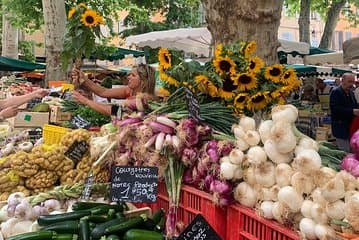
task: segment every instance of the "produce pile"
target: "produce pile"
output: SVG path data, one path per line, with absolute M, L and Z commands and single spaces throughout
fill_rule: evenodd
M 8 88 L 8 89 L 12 96 L 18 96 L 30 93 L 36 90 L 37 89 L 39 89 L 39 87 L 40 86 L 34 85 L 30 82 L 25 81 L 27 80 L 22 79 L 18 79 L 13 75 L 9 76 L 5 76 L 0 79 L 0 84 L 4 87 Z

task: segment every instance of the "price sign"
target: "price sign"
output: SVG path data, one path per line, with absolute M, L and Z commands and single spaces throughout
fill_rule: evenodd
M 193 92 L 188 88 L 184 88 L 185 90 L 186 95 L 185 95 L 187 100 L 187 104 L 189 115 L 192 118 L 197 122 L 199 122 L 203 120 L 200 116 L 200 110 L 199 103 Z
M 34 143 L 38 140 L 42 138 L 42 128 L 34 128 L 36 129 L 32 129 L 28 131 L 28 133 L 30 140 Z
M 156 202 L 157 197 L 158 177 L 158 168 L 154 167 L 148 167 L 126 166 L 113 166 L 111 173 L 111 190 L 110 192 L 112 201 L 118 202 L 116 201 L 135 202 Z
M 94 182 L 94 177 L 92 171 L 87 178 L 86 176 L 86 178 L 84 183 L 84 187 L 81 198 L 86 200 L 90 198 L 92 186 Z
M 77 164 L 82 158 L 89 149 L 89 146 L 86 141 L 75 141 L 69 148 L 65 153 L 65 156 L 69 158 L 74 161 L 75 167 Z
M 85 119 L 78 115 L 75 115 L 75 116 L 71 118 L 70 122 L 73 128 L 81 128 L 88 129 L 91 125 L 91 123 Z
M 177 239 L 178 240 L 221 240 L 221 238 L 220 237 L 201 214 L 198 214 L 189 225 L 180 235 Z

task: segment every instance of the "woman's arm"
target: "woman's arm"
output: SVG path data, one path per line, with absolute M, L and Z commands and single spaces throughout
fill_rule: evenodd
M 10 107 L 17 107 L 35 98 L 41 98 L 47 95 L 48 94 L 48 90 L 44 89 L 39 89 L 31 93 L 20 96 L 15 96 L 5 100 L 0 101 L 0 109 L 4 109 Z
M 102 114 L 110 116 L 111 114 L 111 105 L 109 105 L 98 103 L 89 99 L 85 97 L 79 93 L 75 91 L 72 94 L 73 99 L 80 103 L 84 104 L 97 111 L 98 112 L 102 113 Z

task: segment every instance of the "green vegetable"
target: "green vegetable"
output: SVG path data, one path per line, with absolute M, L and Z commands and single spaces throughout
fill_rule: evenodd
M 94 215 L 90 215 L 92 216 L 87 216 L 81 219 L 86 219 L 90 222 L 95 223 L 103 223 L 108 221 L 109 220 L 106 216 Z
M 91 233 L 91 237 L 94 239 L 99 239 L 103 236 L 105 231 L 107 227 L 118 224 L 124 221 L 122 220 L 124 219 L 115 219 L 108 221 L 104 223 L 99 224 L 93 229 Z
M 35 231 L 37 232 L 32 232 L 20 234 L 13 236 L 9 237 L 8 240 L 52 240 L 56 235 L 57 234 L 53 231 Z
M 87 210 L 81 210 L 81 211 L 65 213 L 60 214 L 46 215 L 39 216 L 38 220 L 37 220 L 39 225 L 41 226 L 45 226 L 56 223 L 69 220 L 78 220 L 83 217 L 87 216 L 91 214 L 91 211 Z
M 152 215 L 152 220 L 157 224 L 158 224 L 163 216 L 165 216 L 165 213 L 163 208 L 158 209 L 156 212 L 155 211 Z
M 55 238 L 57 240 L 76 240 L 78 239 L 78 235 L 76 234 L 57 234 Z
M 157 232 L 153 231 L 138 229 L 129 229 L 125 234 L 123 238 L 125 240 L 163 240 L 164 238 L 165 237 L 161 234 Z
M 120 237 L 116 235 L 111 235 L 107 236 L 106 240 L 120 240 Z
M 166 219 L 164 215 L 159 222 L 155 227 L 154 230 L 161 233 L 162 232 L 164 231 L 165 223 Z
M 81 219 L 79 225 L 79 239 L 82 240 L 90 240 L 90 228 L 88 220 L 84 219 Z
M 64 221 L 51 224 L 41 229 L 42 230 L 49 230 L 54 231 L 57 233 L 66 233 L 77 234 L 79 230 L 79 221 L 71 220 L 67 221 Z
M 125 221 L 118 224 L 115 224 L 106 228 L 104 233 L 107 235 L 110 234 L 116 233 L 118 234 L 123 233 L 132 228 L 141 227 L 139 226 L 143 225 L 146 219 L 146 216 L 144 215 L 140 215 L 142 216 L 137 216 L 129 219 Z
M 122 204 L 109 204 L 105 203 L 87 202 L 77 202 L 73 204 L 72 209 L 72 210 L 77 211 L 81 210 L 85 210 L 89 209 L 94 210 L 98 209 L 99 210 L 103 208 L 104 209 L 108 209 L 103 213 L 108 213 L 106 212 L 110 209 L 114 209 L 117 212 L 122 212 L 124 207 L 123 206 Z

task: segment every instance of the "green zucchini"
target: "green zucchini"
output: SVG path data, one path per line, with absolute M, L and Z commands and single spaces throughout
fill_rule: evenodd
M 143 229 L 152 230 L 154 230 L 156 226 L 156 224 L 153 219 L 149 218 L 145 220 L 143 225 Z
M 97 225 L 92 231 L 91 233 L 91 237 L 94 239 L 99 239 L 103 236 L 105 231 L 107 227 L 118 224 L 124 221 L 122 220 L 124 219 L 116 219 L 118 218 L 111 220 Z
M 116 213 L 115 209 L 109 209 L 107 214 L 107 218 L 110 220 L 111 219 L 115 219 L 116 217 Z
M 20 234 L 13 236 L 9 237 L 8 240 L 52 240 L 56 235 L 57 234 L 53 231 L 38 231 L 34 232 L 31 232 Z
M 152 220 L 156 223 L 154 224 L 158 224 L 163 216 L 165 216 L 165 213 L 163 208 L 161 208 L 159 209 L 152 214 Z
M 107 236 L 106 240 L 120 240 L 120 237 L 116 235 L 111 235 Z
M 123 233 L 132 228 L 137 228 L 144 224 L 146 217 L 145 215 L 140 215 L 142 216 L 137 216 L 129 219 L 125 221 L 118 224 L 115 224 L 106 228 L 104 233 L 107 235 L 116 233 L 117 234 Z
M 164 236 L 160 233 L 153 231 L 146 230 L 140 229 L 130 229 L 124 234 L 123 239 L 124 240 L 163 240 L 164 238 Z
M 96 207 L 106 206 L 110 206 L 110 208 L 115 209 L 117 213 L 123 211 L 124 208 L 122 204 L 109 204 L 105 203 L 89 202 L 77 202 L 72 205 L 72 209 L 75 211 L 83 210 L 87 210 L 92 209 Z
M 57 234 L 55 240 L 76 240 L 78 239 L 78 235 L 76 234 Z
M 77 234 L 79 230 L 79 221 L 73 220 L 67 220 L 69 221 L 64 221 L 48 225 L 41 229 L 42 230 L 47 230 L 54 231 L 61 234 L 64 233 Z
M 126 219 L 126 217 L 123 212 L 117 212 L 116 214 L 116 218 L 124 220 Z
M 108 217 L 99 215 L 93 215 L 89 216 L 85 216 L 84 218 L 81 219 L 87 219 L 89 222 L 94 223 L 103 223 L 108 221 L 109 220 Z
M 89 223 L 87 219 L 81 219 L 79 225 L 79 240 L 90 240 L 90 228 Z
M 166 219 L 164 215 L 159 222 L 155 227 L 154 230 L 158 232 L 163 232 L 164 230 L 165 225 L 165 221 Z
M 45 215 L 39 216 L 38 220 L 37 220 L 39 225 L 42 226 L 44 226 L 52 224 L 59 222 L 70 220 L 78 220 L 83 217 L 86 216 L 91 215 L 91 212 L 87 210 L 83 210 L 79 211 L 66 213 L 49 215 Z

